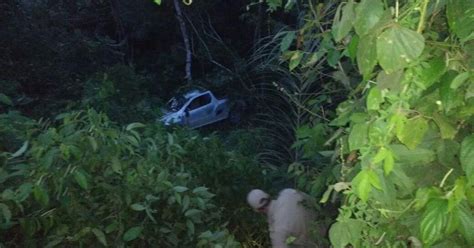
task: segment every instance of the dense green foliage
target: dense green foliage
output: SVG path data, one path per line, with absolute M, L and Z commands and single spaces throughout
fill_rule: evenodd
M 47 127 L 43 124 L 14 114 L 0 116 L 2 122 L 13 123 L 23 120 L 24 126 L 2 126 L 0 137 L 3 144 L 12 139 L 28 139 L 16 152 L 1 152 L 0 182 L 3 190 L 0 196 L 2 243 L 8 246 L 27 246 L 84 245 L 99 242 L 105 245 L 122 246 L 129 242 L 135 246 L 154 245 L 169 247 L 207 247 L 211 244 L 221 244 L 227 247 L 239 246 L 222 225 L 226 220 L 237 226 L 239 219 L 229 220 L 244 203 L 245 194 L 251 186 L 260 184 L 262 175 L 249 154 L 243 154 L 239 151 L 229 152 L 216 137 L 201 138 L 197 133 L 179 131 L 167 132 L 159 126 L 148 126 L 138 123 L 133 123 L 121 128 L 109 121 L 107 117 L 92 110 L 81 112 L 73 112 L 56 117 L 57 125 Z M 225 206 L 229 210 L 222 210 L 220 206 Z
M 379 245 L 388 247 L 413 245 L 418 248 L 422 244 L 427 247 L 470 246 L 474 244 L 473 234 L 474 222 L 474 174 L 472 156 L 474 119 L 473 76 L 473 18 L 474 6 L 471 1 L 393 1 L 363 0 L 359 2 L 348 1 L 338 4 L 331 27 L 311 19 L 321 20 L 322 11 L 330 9 L 330 5 L 308 6 L 308 20 L 298 32 L 306 42 L 322 35 L 323 41 L 318 48 L 305 45 L 297 50 L 288 51 L 289 70 L 301 69 L 301 74 L 308 70 L 307 65 L 314 59 L 326 58 L 328 65 L 334 67 L 334 80 L 353 88 L 348 93 L 348 99 L 337 107 L 337 116 L 327 125 L 342 128 L 332 138 L 339 140 L 333 154 L 340 159 L 336 165 L 339 182 L 330 185 L 321 202 L 326 202 L 333 191 L 343 193 L 339 217 L 331 228 L 329 236 L 334 247 L 371 247 Z M 288 42 L 293 42 L 293 37 L 282 42 L 282 47 L 289 48 Z M 302 176 L 310 179 L 313 174 L 307 173 Z M 315 34 L 313 30 L 324 30 Z

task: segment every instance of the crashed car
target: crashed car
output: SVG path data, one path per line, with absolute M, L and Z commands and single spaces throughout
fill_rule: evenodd
M 193 90 L 183 95 L 171 98 L 167 105 L 168 108 L 164 110 L 164 114 L 160 119 L 161 122 L 168 126 L 174 124 L 185 126 L 193 129 L 223 120 L 227 119 L 231 116 L 230 111 L 230 104 L 228 98 L 221 99 L 217 99 L 211 91 L 207 90 Z

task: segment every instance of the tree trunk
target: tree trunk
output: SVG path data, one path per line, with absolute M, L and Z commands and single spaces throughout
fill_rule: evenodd
M 254 47 L 254 53 L 257 49 L 257 43 L 258 45 L 261 37 L 262 23 L 264 13 L 262 4 L 263 5 L 265 3 L 261 2 L 260 1 L 257 11 L 257 19 L 254 34 L 254 40 L 253 45 L 254 43 L 253 49 Z
M 176 13 L 177 20 L 178 20 L 183 38 L 186 54 L 185 78 L 189 84 L 192 80 L 192 75 L 191 71 L 192 61 L 192 55 L 189 37 L 188 34 L 183 16 L 181 9 L 180 0 L 173 0 Z

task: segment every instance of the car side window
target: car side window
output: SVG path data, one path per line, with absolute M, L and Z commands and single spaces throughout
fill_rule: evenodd
M 188 110 L 193 110 L 199 108 L 208 104 L 211 102 L 211 97 L 209 93 L 208 93 L 194 99 L 189 105 L 187 109 Z

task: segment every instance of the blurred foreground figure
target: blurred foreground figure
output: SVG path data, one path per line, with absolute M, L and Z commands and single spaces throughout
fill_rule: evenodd
M 309 240 L 311 222 L 314 221 L 314 214 L 310 209 L 305 206 L 304 202 L 310 198 L 307 195 L 293 189 L 285 189 L 280 192 L 278 198 L 275 200 L 271 200 L 269 195 L 265 192 L 259 189 L 253 189 L 247 196 L 247 201 L 249 204 L 255 211 L 266 214 L 268 219 L 270 236 L 273 248 L 285 248 L 292 247 L 311 248 L 317 246 Z M 287 245 L 287 240 L 292 240 L 294 236 L 294 241 Z

